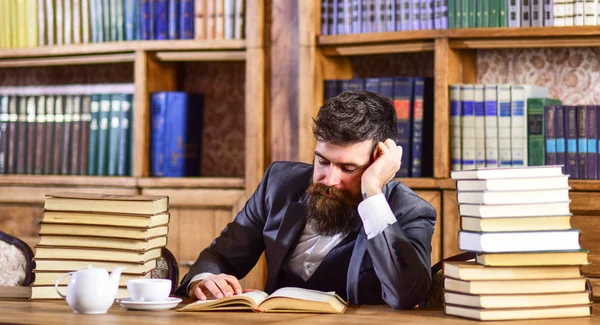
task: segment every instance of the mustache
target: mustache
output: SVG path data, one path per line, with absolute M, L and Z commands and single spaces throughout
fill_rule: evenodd
M 308 188 L 306 193 L 313 197 L 320 197 L 329 199 L 334 200 L 341 201 L 351 206 L 355 206 L 357 203 L 353 202 L 352 195 L 349 191 L 345 190 L 341 190 L 337 188 L 328 186 L 324 184 L 318 183 L 312 183 Z

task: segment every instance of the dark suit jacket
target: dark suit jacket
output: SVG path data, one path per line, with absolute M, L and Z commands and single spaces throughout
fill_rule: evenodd
M 208 248 L 204 249 L 175 293 L 187 297 L 187 286 L 193 276 L 203 272 L 231 274 L 241 279 L 251 270 L 264 250 L 267 263 L 267 278 L 265 290 L 269 294 L 277 289 L 278 277 L 288 254 L 304 227 L 306 219 L 305 192 L 313 173 L 313 165 L 291 162 L 275 162 L 269 167 L 256 191 L 236 217 L 211 244 Z M 359 231 L 347 271 L 347 296 L 351 303 L 357 304 L 383 300 L 393 308 L 411 308 L 428 296 L 431 283 L 430 264 L 431 242 L 436 217 L 436 213 L 432 206 L 403 184 L 392 180 L 382 189 L 398 221 L 373 238 L 368 240 L 363 228 Z M 381 285 L 381 290 L 359 290 L 363 272 L 374 272 Z

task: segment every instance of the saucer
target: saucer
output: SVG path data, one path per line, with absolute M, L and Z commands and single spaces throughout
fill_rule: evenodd
M 175 307 L 183 300 L 180 298 L 170 297 L 165 301 L 134 301 L 129 298 L 125 298 L 117 300 L 121 306 L 130 310 L 167 310 Z

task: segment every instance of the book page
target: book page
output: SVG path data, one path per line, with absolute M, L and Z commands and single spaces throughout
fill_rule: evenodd
M 332 297 L 336 297 L 334 292 L 325 292 L 293 287 L 286 287 L 277 290 L 268 297 L 269 299 L 279 297 L 293 298 L 296 299 L 313 301 L 322 302 L 329 302 Z
M 221 306 L 228 306 L 233 304 L 237 301 L 242 300 L 248 300 L 254 304 L 254 306 L 257 306 L 265 300 L 268 296 L 265 292 L 259 291 L 251 291 L 253 292 L 248 292 L 238 295 L 236 295 L 219 299 L 199 300 L 192 303 L 188 306 L 194 305 L 195 306 L 212 305 L 207 307 L 209 308 L 211 307 L 217 308 Z

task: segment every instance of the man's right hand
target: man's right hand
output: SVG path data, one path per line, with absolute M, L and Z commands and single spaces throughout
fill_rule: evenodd
M 212 299 L 218 299 L 242 293 L 242 289 L 238 280 L 235 276 L 224 274 L 219 274 L 217 275 L 212 275 L 202 280 L 192 283 L 189 290 L 189 296 L 193 299 L 203 300 Z

